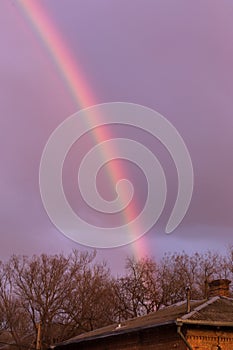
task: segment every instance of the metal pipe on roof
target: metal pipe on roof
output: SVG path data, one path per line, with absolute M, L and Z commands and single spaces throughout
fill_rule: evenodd
M 180 336 L 188 348 L 189 350 L 193 350 L 192 346 L 190 344 L 185 337 L 181 330 L 181 325 L 178 324 L 177 327 L 177 332 Z
M 190 301 L 191 297 L 191 291 L 190 286 L 187 286 L 186 289 L 186 299 L 187 297 L 186 306 L 186 312 L 189 313 L 190 313 L 191 309 L 191 305 Z

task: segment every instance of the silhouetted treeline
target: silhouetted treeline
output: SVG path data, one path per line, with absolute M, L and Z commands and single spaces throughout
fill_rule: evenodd
M 232 279 L 233 269 L 233 248 L 229 248 L 225 255 L 220 255 L 214 252 L 196 253 L 189 255 L 184 252 L 165 254 L 161 260 L 157 262 L 151 258 L 147 257 L 140 260 L 130 257 L 126 258 L 125 271 L 121 277 L 113 277 L 107 265 L 103 263 L 96 263 L 96 253 L 91 253 L 74 251 L 69 256 L 59 255 L 44 255 L 29 257 L 12 256 L 8 261 L 0 264 L 0 341 L 15 343 L 19 349 L 35 348 L 36 337 L 38 325 L 40 322 L 42 347 L 44 349 L 55 342 L 61 341 L 80 333 L 151 312 L 157 310 L 162 306 L 166 306 L 185 299 L 186 287 L 190 286 L 192 299 L 203 299 L 207 297 L 207 286 L 209 281 L 218 278 L 225 278 Z

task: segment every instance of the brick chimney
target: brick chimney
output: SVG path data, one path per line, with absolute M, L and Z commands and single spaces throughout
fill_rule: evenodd
M 209 289 L 208 294 L 209 298 L 217 296 L 222 296 L 229 297 L 229 286 L 231 283 L 231 281 L 227 279 L 217 279 L 219 280 L 214 280 L 210 282 L 209 283 Z

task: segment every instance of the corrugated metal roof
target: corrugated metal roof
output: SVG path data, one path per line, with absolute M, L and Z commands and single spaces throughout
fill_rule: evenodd
M 195 320 L 210 321 L 229 322 L 233 322 L 233 299 L 228 298 L 224 297 L 214 297 L 208 301 L 199 306 L 200 307 L 195 308 L 195 310 L 189 314 L 183 316 L 182 319 Z

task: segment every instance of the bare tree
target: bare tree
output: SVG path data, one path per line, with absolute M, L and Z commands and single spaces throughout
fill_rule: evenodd
M 159 308 L 160 302 L 160 291 L 158 282 L 157 271 L 157 266 L 155 262 L 147 257 L 140 260 L 136 260 L 135 258 L 127 258 L 126 265 L 126 275 L 118 279 L 115 284 L 115 292 L 117 297 L 118 303 L 118 315 L 119 319 L 126 319 L 130 317 L 134 317 L 146 314 Z
M 74 324 L 71 330 L 73 334 L 78 334 L 82 332 L 92 330 L 99 327 L 107 325 L 114 322 L 115 306 L 113 302 L 114 298 L 112 277 L 111 277 L 109 269 L 103 264 L 96 264 L 93 266 L 85 264 L 80 272 L 74 276 L 72 292 L 71 293 L 66 301 L 65 311 L 70 320 L 70 324 Z
M 61 334 L 61 328 L 67 329 L 65 324 L 69 322 L 69 318 L 66 314 L 65 307 L 65 303 L 67 299 L 72 294 L 73 282 L 76 277 L 85 264 L 93 260 L 94 255 L 75 252 L 67 257 L 60 255 L 49 256 L 44 254 L 40 256 L 34 256 L 30 259 L 26 257 L 21 258 L 13 256 L 10 263 L 14 280 L 15 293 L 19 299 L 23 308 L 30 318 L 35 333 L 36 335 L 38 322 L 41 324 L 42 344 L 44 348 L 49 346 L 55 340 L 60 340 L 56 333 L 57 328 Z M 58 326 L 60 324 L 64 324 L 64 327 Z
M 114 298 L 112 277 L 109 270 L 105 264 L 98 264 L 94 262 L 96 256 L 95 252 L 91 253 L 75 251 L 67 257 L 60 255 L 49 256 L 44 254 L 30 258 L 24 257 L 13 256 L 10 261 L 9 265 L 13 280 L 14 293 L 20 302 L 21 307 L 28 317 L 36 338 L 37 327 L 40 322 L 42 339 L 42 348 L 46 348 L 55 342 L 66 339 L 71 336 L 109 324 L 114 321 L 115 306 L 112 302 Z
M 1 323 L 1 329 L 3 329 L 8 333 L 8 337 L 9 341 L 17 345 L 18 349 L 23 349 L 26 343 L 28 343 L 28 339 L 25 339 L 25 335 L 30 335 L 32 331 L 29 318 L 22 306 L 20 301 L 15 292 L 14 287 L 12 275 L 10 266 L 7 262 L 6 264 L 0 263 L 0 301 Z M 29 339 L 32 340 L 32 338 Z
M 161 305 L 169 305 L 177 302 L 184 299 L 185 295 L 185 287 L 190 284 L 191 275 L 189 279 L 187 268 L 186 270 L 187 258 L 186 254 L 170 253 L 166 253 L 160 262 L 159 267 L 159 277 L 161 293 Z
M 186 295 L 186 287 L 189 286 L 191 290 L 191 295 L 193 299 L 200 299 L 207 298 L 208 294 L 208 283 L 212 280 L 218 278 L 225 278 L 229 275 L 230 271 L 225 257 L 215 252 L 208 251 L 204 253 L 196 253 L 189 255 L 184 252 L 180 253 L 166 254 L 162 259 L 159 266 L 159 276 L 162 294 L 162 304 L 169 305 L 185 299 Z

